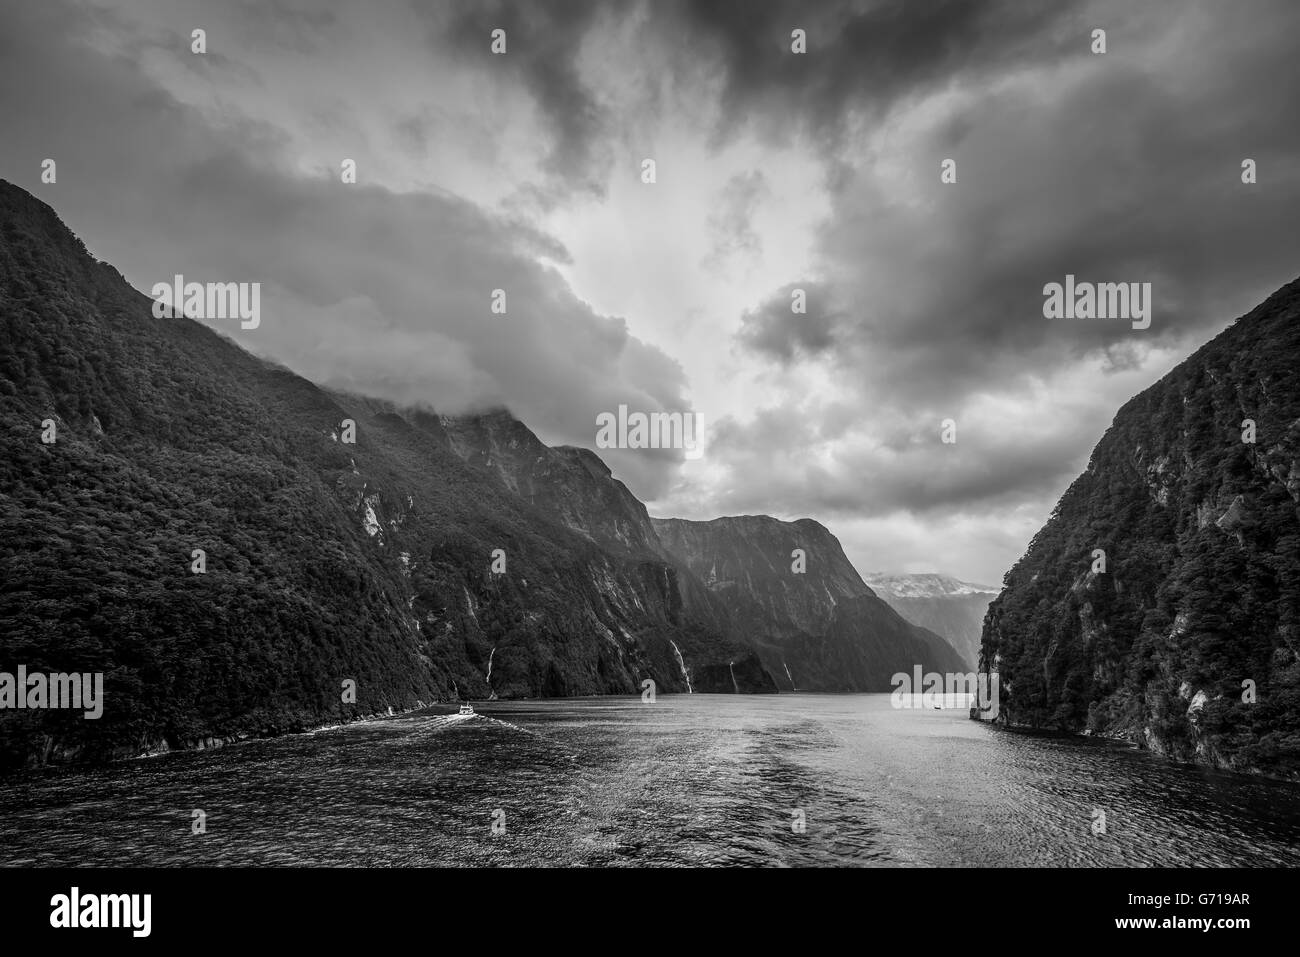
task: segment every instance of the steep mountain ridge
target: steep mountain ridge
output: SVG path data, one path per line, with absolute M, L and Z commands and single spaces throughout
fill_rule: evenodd
M 439 419 L 454 451 L 469 463 L 493 471 L 510 490 L 566 526 L 608 549 L 634 555 L 667 558 L 651 525 L 645 505 L 636 498 L 593 451 L 568 446 L 548 447 L 507 411 L 500 409 L 478 416 L 444 416 Z
M 890 690 L 889 678 L 898 671 L 910 672 L 918 661 L 949 672 L 960 660 L 944 640 L 897 618 L 870 592 L 829 530 L 810 518 L 787 524 L 765 516 L 735 516 L 704 523 L 650 518 L 645 507 L 592 451 L 577 448 L 545 446 L 505 412 L 459 419 L 443 417 L 454 447 L 466 460 L 494 470 L 508 486 L 579 533 L 608 548 L 650 561 L 667 561 L 678 568 L 677 583 L 685 614 L 730 636 L 739 648 L 758 649 L 762 667 L 782 690 L 831 691 Z M 803 544 L 809 561 L 807 573 L 788 575 L 795 541 Z M 682 664 L 693 678 L 701 666 L 685 654 Z
M 60 710 L 0 710 L 0 767 L 201 746 L 461 698 L 637 693 L 649 677 L 661 692 L 771 692 L 797 683 L 800 690 L 888 690 L 887 674 L 921 663 L 947 671 L 957 660 L 939 638 L 903 622 L 866 589 L 830 533 L 814 522 L 795 523 L 809 548 L 810 574 L 793 589 L 778 588 L 774 574 L 791 550 L 771 518 L 738 519 L 753 541 L 732 541 L 722 565 L 738 588 L 709 585 L 664 540 L 642 504 L 590 450 L 547 446 L 505 410 L 453 417 L 323 388 L 252 355 L 216 331 L 188 318 L 154 318 L 149 300 L 106 263 L 96 262 L 47 205 L 0 180 L 0 645 L 0 671 L 104 673 L 106 710 L 98 721 Z
M 1023 557 L 1006 576 L 1003 591 L 990 607 L 983 635 L 982 664 L 1001 674 L 1001 719 L 1012 723 L 1125 737 L 1159 752 L 1220 767 L 1300 777 L 1300 284 L 1300 279 L 1282 288 L 1124 406 Z
M 152 303 L 106 264 L 94 262 L 49 208 L 17 188 L 0 183 L 0 427 L 5 449 L 0 486 L 0 670 L 104 672 L 106 710 L 97 722 L 50 710 L 0 712 L 0 764 L 190 746 L 200 741 L 280 731 L 456 697 L 633 693 L 651 676 L 663 692 L 686 691 L 678 651 L 696 662 L 695 691 L 774 690 L 752 652 L 702 622 L 686 618 L 673 565 L 643 554 L 608 549 L 529 504 L 492 473 L 463 459 L 439 416 L 327 391 L 248 354 L 200 322 L 152 317 Z M 356 421 L 356 444 L 343 444 L 344 419 Z M 507 573 L 491 572 L 495 549 L 505 552 Z M 195 548 L 206 552 L 204 574 L 191 572 Z M 57 426 L 53 444 L 40 441 L 46 419 Z M 356 682 L 355 700 L 345 700 L 344 681 Z
M 889 691 L 893 674 L 921 665 L 925 671 L 951 672 L 964 670 L 959 655 L 940 637 L 903 619 L 867 587 L 845 555 L 837 539 L 821 524 L 809 518 L 787 523 L 767 516 L 737 516 L 704 522 L 655 518 L 651 520 L 665 547 L 682 561 L 727 608 L 732 625 L 757 646 L 766 669 L 775 675 L 782 690 L 829 691 Z M 803 571 L 796 571 L 795 549 L 803 551 Z

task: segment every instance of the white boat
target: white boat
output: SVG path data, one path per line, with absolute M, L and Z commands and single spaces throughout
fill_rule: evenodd
M 475 712 L 471 704 L 467 703 L 461 703 L 459 710 L 459 715 L 474 715 Z

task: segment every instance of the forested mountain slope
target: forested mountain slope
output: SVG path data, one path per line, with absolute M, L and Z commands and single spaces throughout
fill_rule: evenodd
M 648 676 L 664 691 L 686 690 L 673 643 L 700 666 L 696 690 L 734 691 L 730 662 L 738 658 L 739 690 L 775 690 L 753 655 L 709 624 L 684 618 L 673 565 L 655 555 L 595 541 L 525 500 L 495 474 L 460 455 L 438 416 L 333 393 L 254 357 L 195 320 L 153 318 L 151 300 L 130 287 L 110 265 L 95 262 L 49 208 L 17 188 L 0 182 L 0 584 L 0 670 L 105 672 L 105 712 L 99 721 L 64 711 L 0 712 L 0 763 L 189 746 L 212 737 L 266 733 L 461 696 L 633 693 Z M 356 444 L 343 444 L 343 420 L 356 422 Z M 193 550 L 206 552 L 206 573 L 192 572 Z M 341 700 L 344 680 L 356 681 L 356 703 Z M 55 422 L 57 441 L 41 442 L 46 419 Z M 506 573 L 491 571 L 496 549 L 505 552 Z
M 1300 770 L 1300 285 L 1291 282 L 1125 405 L 1024 556 L 1011 570 L 985 621 L 981 658 L 1001 674 L 1002 716 L 1013 723 L 1128 737 L 1154 750 L 1217 766 L 1295 776 Z

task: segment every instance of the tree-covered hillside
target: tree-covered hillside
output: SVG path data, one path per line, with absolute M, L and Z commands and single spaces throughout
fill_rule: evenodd
M 547 447 L 506 410 L 454 417 L 329 391 L 251 355 L 198 321 L 154 317 L 151 303 L 108 264 L 95 262 L 49 208 L 18 188 L 0 181 L 0 673 L 103 672 L 104 715 L 95 721 L 61 710 L 0 710 L 0 766 L 135 754 L 289 730 L 455 698 L 525 697 L 638 692 L 647 678 L 662 692 L 774 692 L 798 675 L 800 690 L 888 690 L 887 673 L 958 661 L 943 640 L 903 621 L 867 590 L 828 531 L 814 523 L 810 575 L 774 583 L 766 570 L 789 561 L 790 543 L 769 518 L 727 541 L 762 587 L 718 593 L 663 541 L 643 505 L 590 450 Z M 839 603 L 809 584 L 831 572 L 852 585 Z M 817 627 L 786 629 L 782 616 L 794 607 Z M 792 604 L 772 603 L 773 588 L 790 590 Z
M 1001 674 L 1002 715 L 1014 723 L 1127 737 L 1160 752 L 1217 766 L 1300 776 L 1300 284 L 1298 280 L 1279 291 L 1125 406 L 1024 556 L 1010 572 L 985 621 L 981 661 Z
M 676 569 L 655 555 L 607 549 L 525 502 L 490 471 L 465 461 L 453 448 L 438 416 L 331 393 L 256 358 L 196 321 L 153 318 L 151 300 L 132 289 L 113 268 L 94 261 L 50 209 L 18 188 L 0 186 L 0 670 L 105 672 L 106 710 L 99 721 L 64 711 L 0 712 L 0 764 L 83 755 L 131 754 L 148 747 L 185 747 L 210 737 L 265 733 L 459 697 L 633 693 L 650 676 L 662 691 L 686 690 L 672 643 L 702 663 L 757 659 L 710 627 L 682 616 Z M 772 689 L 760 668 L 741 669 L 742 690 Z M 344 419 L 356 421 L 356 444 L 344 444 Z M 206 573 L 192 572 L 194 549 L 206 552 Z M 343 681 L 356 681 L 356 703 L 343 700 Z M 55 423 L 55 442 L 42 442 L 45 420 Z M 504 574 L 491 568 L 496 549 L 504 553 Z M 730 692 L 730 675 L 715 690 Z

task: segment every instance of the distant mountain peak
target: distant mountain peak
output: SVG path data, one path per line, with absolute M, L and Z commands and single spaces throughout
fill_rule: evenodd
M 878 592 L 884 592 L 897 597 L 915 598 L 986 594 L 992 596 L 998 594 L 999 588 L 968 582 L 940 573 L 891 574 L 876 572 L 864 576 L 864 580 Z
M 833 534 L 820 523 L 810 519 L 786 521 L 763 515 L 742 515 L 702 521 L 651 519 L 666 550 L 676 557 L 726 605 L 733 621 L 757 644 L 768 672 L 791 682 L 786 690 L 877 691 L 890 689 L 890 676 L 918 664 L 942 672 L 960 670 L 963 657 L 941 636 L 900 616 L 863 581 Z M 795 549 L 803 550 L 802 572 L 793 571 Z

